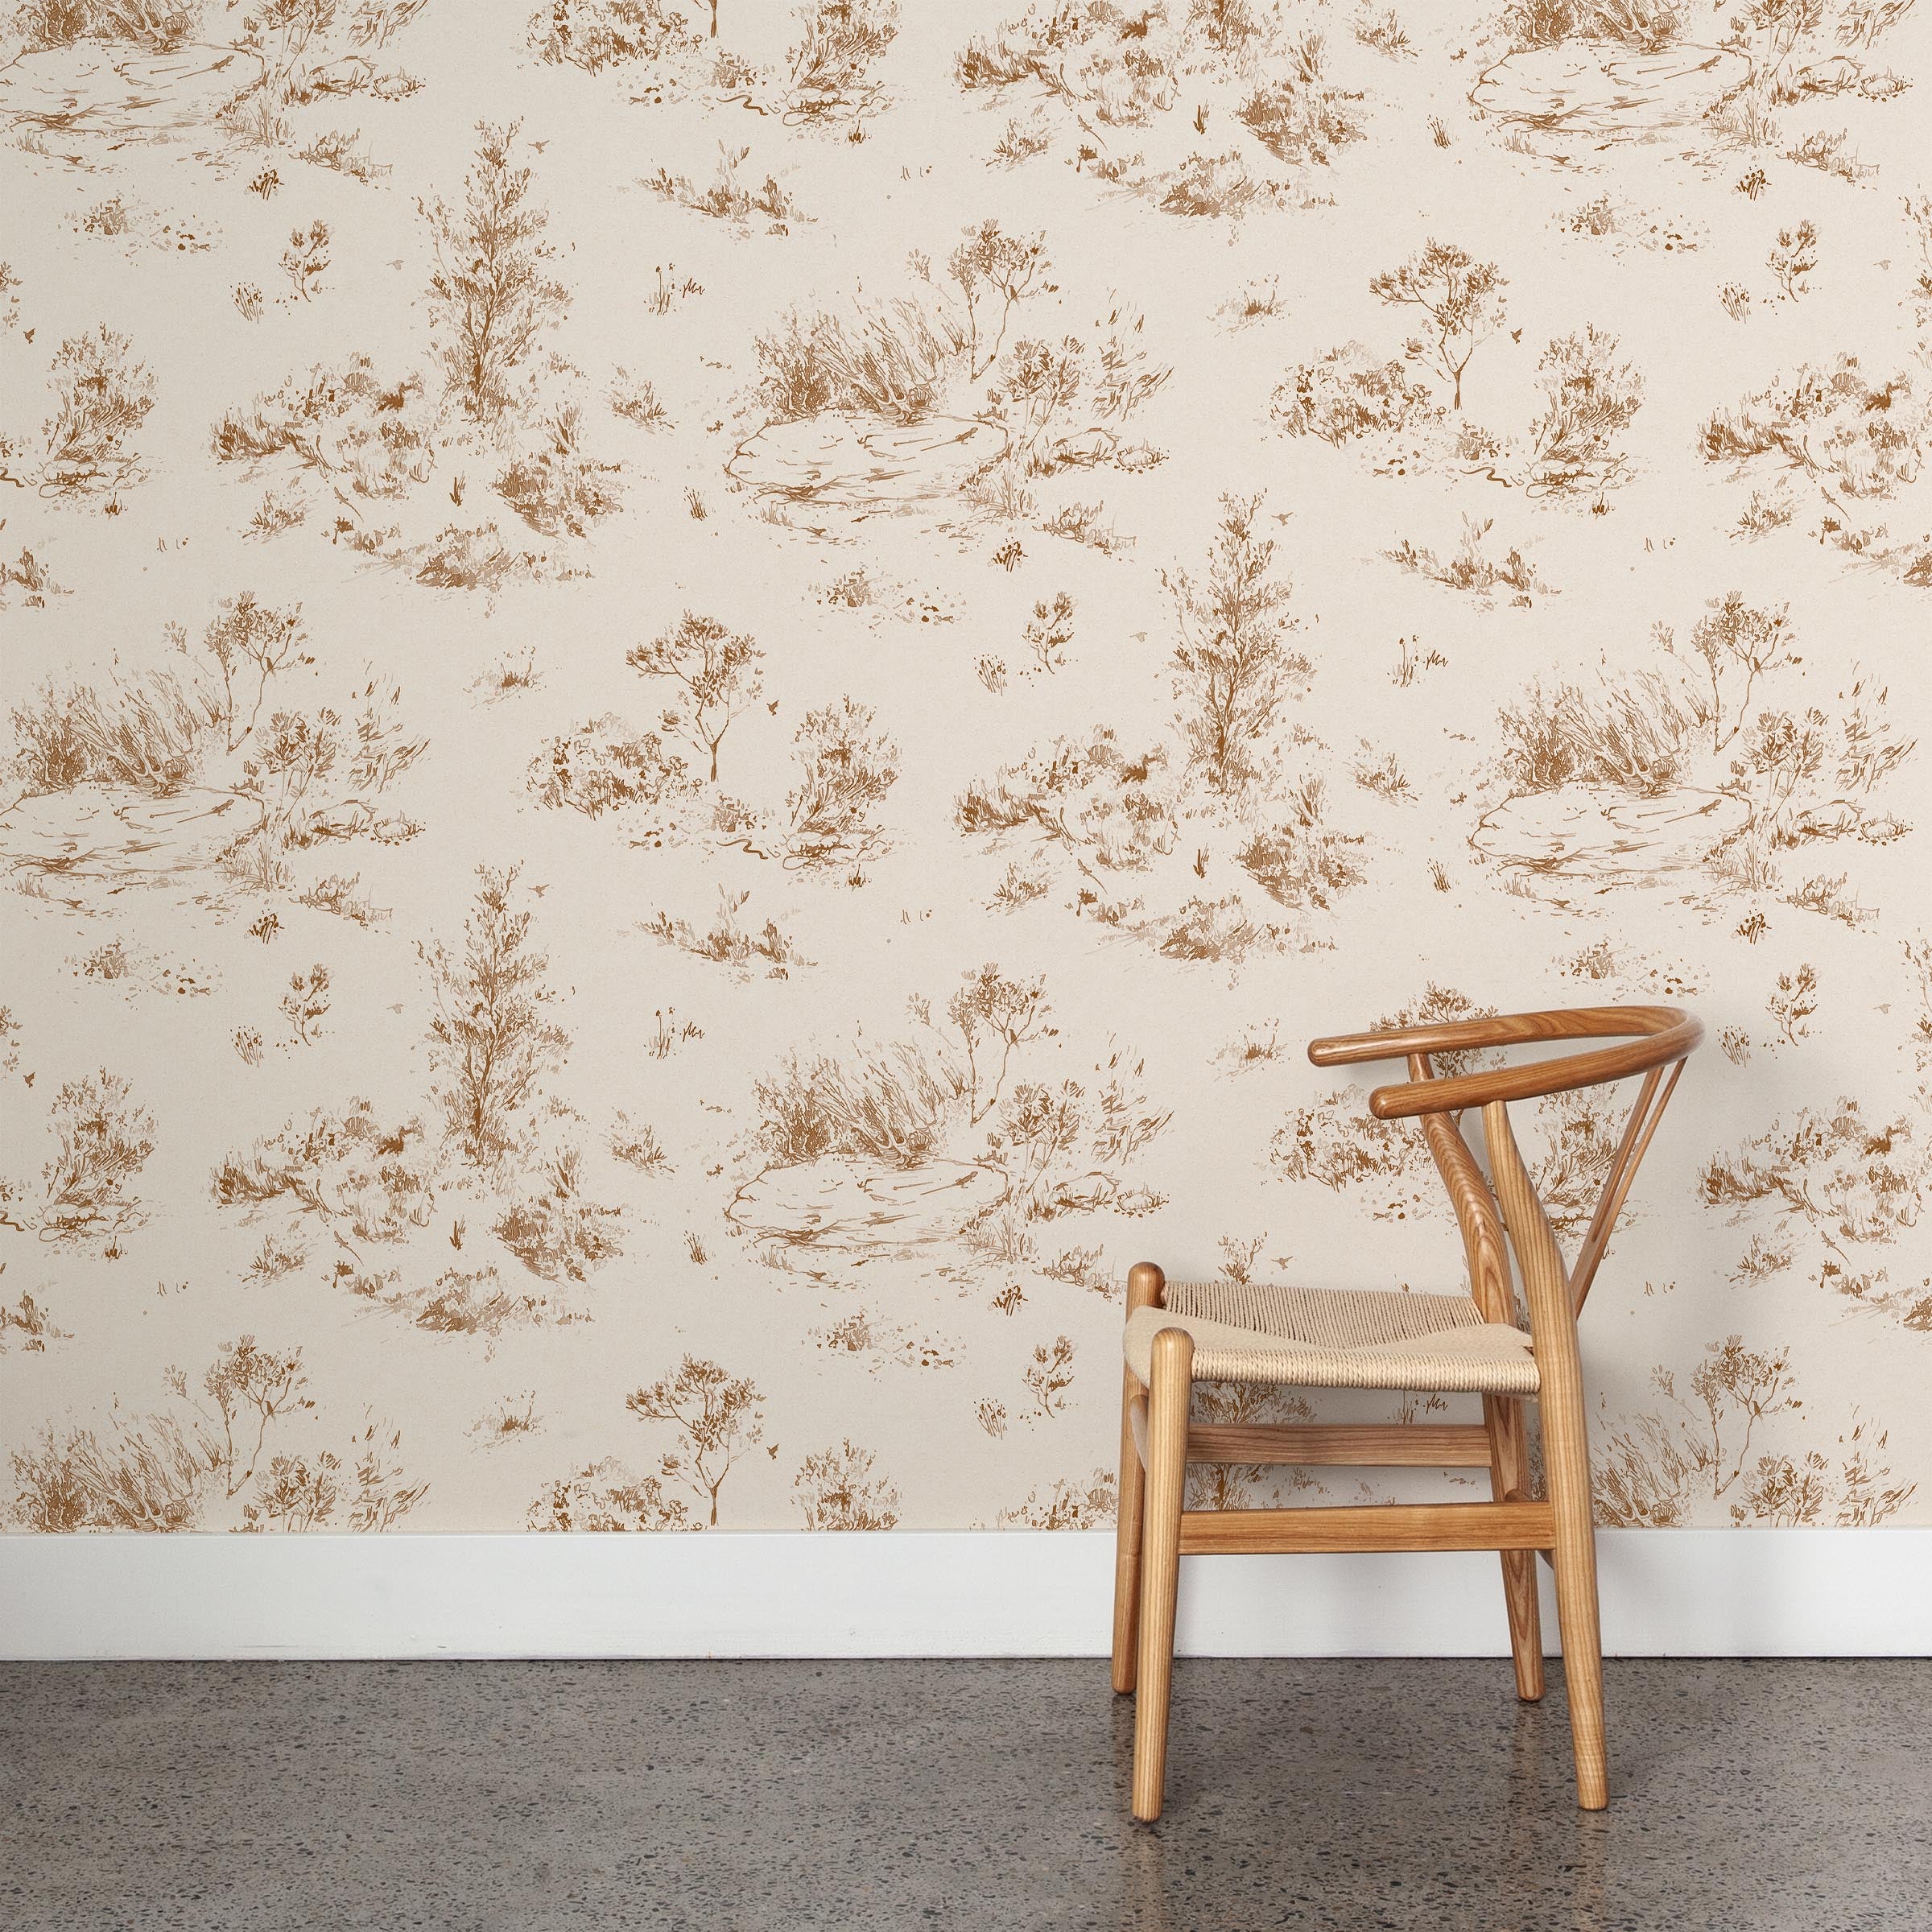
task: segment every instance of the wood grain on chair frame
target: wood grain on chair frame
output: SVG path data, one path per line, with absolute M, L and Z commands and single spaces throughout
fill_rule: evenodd
M 1515 1326 L 1520 1284 L 1536 1372 L 1534 1394 L 1484 1393 L 1481 1424 L 1203 1425 L 1190 1422 L 1196 1342 L 1183 1315 L 1153 1334 L 1145 1389 L 1130 1364 L 1125 1374 L 1112 1670 L 1117 1691 L 1137 1691 L 1132 1810 L 1137 1820 L 1157 1820 L 1162 1807 L 1179 1558 L 1183 1554 L 1496 1549 L 1501 1555 L 1517 1694 L 1531 1701 L 1542 1695 L 1543 1668 L 1534 1565 L 1540 1551 L 1554 1566 L 1579 1806 L 1594 1810 L 1608 1802 L 1590 1462 L 1577 1319 L 1663 1111 L 1703 1030 L 1697 1018 L 1676 1008 L 1633 1005 L 1553 1010 L 1415 1026 L 1319 1039 L 1307 1051 L 1319 1067 L 1403 1059 L 1408 1080 L 1373 1091 L 1368 1111 L 1379 1120 L 1416 1119 L 1456 1215 L 1475 1307 L 1484 1324 Z M 1509 1119 L 1510 1103 L 1641 1076 L 1641 1083 L 1573 1264 L 1567 1266 Z M 1188 1511 L 1183 1491 L 1187 1463 L 1489 1468 L 1490 1502 Z M 1435 1071 L 1435 1055 L 1598 1038 L 1624 1043 L 1443 1076 Z M 1170 1306 L 1163 1270 L 1144 1261 L 1127 1278 L 1128 1315 Z M 1534 1402 L 1540 1425 L 1544 1495 L 1531 1494 L 1529 1408 Z M 1463 1137 L 1460 1115 L 1479 1109 L 1488 1172 Z M 1257 1361 L 1252 1380 L 1273 1379 Z

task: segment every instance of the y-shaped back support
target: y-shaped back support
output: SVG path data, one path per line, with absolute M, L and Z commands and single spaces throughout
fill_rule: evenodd
M 1531 1291 L 1530 1275 L 1567 1283 L 1572 1319 L 1584 1303 L 1635 1176 L 1689 1055 L 1702 1038 L 1702 1023 L 1679 1009 L 1613 1006 L 1538 1012 L 1390 1030 L 1318 1040 L 1309 1049 L 1311 1060 L 1327 1066 L 1401 1057 L 1406 1059 L 1410 1080 L 1373 1091 L 1369 1111 L 1381 1120 L 1417 1117 L 1458 1218 L 1469 1268 L 1472 1295 L 1488 1321 L 1515 1319 L 1509 1250 L 1514 1247 L 1534 1326 L 1541 1294 Z M 1617 1081 L 1641 1074 L 1643 1080 L 1573 1265 L 1567 1269 L 1509 1124 L 1508 1103 Z M 1620 1038 L 1629 1044 L 1444 1077 L 1435 1072 L 1433 1055 L 1571 1038 Z M 1481 1108 L 1490 1174 L 1486 1179 L 1461 1132 L 1459 1114 L 1470 1107 Z

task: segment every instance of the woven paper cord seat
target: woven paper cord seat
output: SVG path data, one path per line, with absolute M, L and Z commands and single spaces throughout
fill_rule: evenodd
M 1162 1328 L 1182 1327 L 1195 1340 L 1194 1374 L 1197 1379 L 1293 1385 L 1533 1395 L 1539 1385 L 1529 1335 L 1513 1326 L 1487 1323 L 1472 1297 L 1383 1290 L 1335 1290 L 1219 1282 L 1166 1286 L 1165 1307 L 1137 1309 L 1127 1323 L 1124 1344 L 1127 1364 L 1141 1383 L 1150 1380 L 1153 1338 Z

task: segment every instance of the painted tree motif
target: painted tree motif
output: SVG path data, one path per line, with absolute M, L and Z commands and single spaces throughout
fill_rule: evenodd
M 708 758 L 708 778 L 717 781 L 719 749 L 733 722 L 762 697 L 758 664 L 763 654 L 752 637 L 729 631 L 717 620 L 686 611 L 673 627 L 648 643 L 634 646 L 625 661 L 644 676 L 665 679 L 680 688 L 684 697 L 663 714 L 663 729 L 681 736 L 702 758 Z
M 466 1160 L 479 1168 L 494 1168 L 514 1150 L 522 1128 L 519 1117 L 536 1096 L 543 1076 L 561 1063 L 570 1046 L 568 1033 L 547 1015 L 553 995 L 546 979 L 549 960 L 529 943 L 532 913 L 516 904 L 518 866 L 500 870 L 479 867 L 479 881 L 460 956 L 435 940 L 419 949 L 431 982 L 434 1010 L 429 1029 L 431 1063 L 441 1079 L 437 1091 L 448 1132 Z
M 1275 543 L 1255 529 L 1264 500 L 1223 497 L 1220 524 L 1203 580 L 1179 568 L 1163 576 L 1181 634 L 1174 654 L 1175 693 L 1183 704 L 1179 721 L 1192 758 L 1220 792 L 1236 792 L 1255 775 L 1257 753 L 1310 667 L 1285 642 L 1294 624 L 1286 614 L 1293 587 L 1274 573 Z
M 1451 407 L 1461 411 L 1464 374 L 1477 349 L 1504 325 L 1502 290 L 1508 284 L 1495 263 L 1477 261 L 1459 246 L 1430 240 L 1406 262 L 1372 278 L 1369 291 L 1387 305 L 1418 308 L 1427 320 L 1427 333 L 1409 342 L 1409 358 L 1426 362 L 1452 386 Z
M 639 1419 L 670 1423 L 678 1431 L 679 1447 L 663 1453 L 659 1468 L 663 1480 L 690 1490 L 707 1510 L 709 1526 L 717 1526 L 720 1492 L 732 1468 L 753 1447 L 764 1441 L 762 1394 L 749 1379 L 732 1377 L 718 1363 L 686 1355 L 675 1371 L 627 1397 L 626 1407 Z
M 549 271 L 557 250 L 546 237 L 550 213 L 532 197 L 533 171 L 514 158 L 522 124 L 477 123 L 478 145 L 460 207 L 435 196 L 419 204 L 431 237 L 436 264 L 429 285 L 430 308 L 437 330 L 436 349 L 451 392 L 470 416 L 485 423 L 499 417 L 514 404 L 515 378 L 547 330 L 568 312 L 570 293 Z

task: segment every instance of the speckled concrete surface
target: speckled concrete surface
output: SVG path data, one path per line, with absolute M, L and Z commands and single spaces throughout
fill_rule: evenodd
M 1674 1662 L 1610 1664 L 1612 1809 L 1588 1818 L 1573 1809 L 1560 1675 L 1542 1707 L 1518 1707 L 1501 1662 L 1191 1662 L 1179 1667 L 1168 1817 L 1149 1831 L 1125 1816 L 1131 1714 L 1096 1662 L 0 1665 L 0 1922 L 9 1932 L 342 1932 L 372 1926 L 525 1932 L 608 1926 L 732 1932 L 861 1932 L 910 1927 L 976 1932 L 1914 1932 L 1932 1926 L 1932 1663 Z

